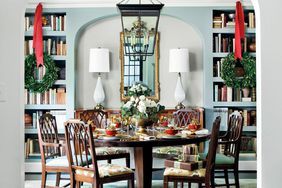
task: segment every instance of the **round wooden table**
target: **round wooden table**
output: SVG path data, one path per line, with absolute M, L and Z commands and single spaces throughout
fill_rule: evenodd
M 127 141 L 113 140 L 105 140 L 95 139 L 95 146 L 99 146 L 98 147 L 102 146 L 123 147 L 133 147 L 134 149 L 135 168 L 135 172 L 137 183 L 137 188 L 150 188 L 152 183 L 152 172 L 153 160 L 152 151 L 153 147 L 166 146 L 186 145 L 187 144 L 198 143 L 203 142 L 209 139 L 210 135 L 211 134 L 206 134 L 204 135 L 192 135 L 186 138 L 163 139 L 149 140 L 131 140 Z

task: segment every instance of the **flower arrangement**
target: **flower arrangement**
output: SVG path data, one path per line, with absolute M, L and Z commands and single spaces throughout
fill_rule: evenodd
M 152 120 L 153 122 L 157 122 L 158 118 L 158 113 L 165 109 L 165 107 L 159 104 L 152 100 L 147 98 L 145 95 L 141 95 L 141 96 L 134 97 L 132 96 L 129 101 L 126 102 L 121 108 L 121 113 L 123 118 L 129 118 L 142 119 L 140 118 Z
M 142 83 L 135 83 L 137 84 L 133 84 L 131 88 L 128 91 L 128 96 L 142 96 L 140 95 L 149 96 L 151 93 L 151 89 L 146 85 Z

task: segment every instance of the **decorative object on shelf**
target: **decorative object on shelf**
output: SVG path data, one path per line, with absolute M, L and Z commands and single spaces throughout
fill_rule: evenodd
M 256 42 L 254 41 L 250 43 L 249 46 L 249 51 L 252 52 L 256 52 Z
M 189 50 L 184 48 L 183 49 L 179 48 L 177 49 L 171 49 L 169 53 L 169 72 L 176 72 L 178 73 L 178 77 L 174 95 L 177 102 L 178 103 L 176 107 L 174 108 L 178 109 L 185 108 L 185 107 L 182 103 L 185 99 L 185 92 L 182 86 L 181 79 L 181 72 L 188 72 L 189 70 Z
M 108 72 L 110 71 L 109 64 L 109 50 L 104 48 L 92 48 L 94 49 L 90 49 L 89 68 L 89 72 L 98 72 L 98 77 L 96 86 L 93 97 L 97 105 L 93 108 L 98 109 L 104 109 L 104 107 L 102 105 L 103 100 L 104 102 L 105 96 L 105 95 L 101 79 L 101 72 Z
M 33 92 L 38 93 L 42 93 L 46 91 L 48 89 L 54 84 L 58 77 L 58 74 L 59 68 L 57 68 L 51 56 L 45 53 L 43 55 L 44 65 L 41 67 L 45 67 L 45 73 L 44 75 L 44 71 L 37 71 L 36 75 L 37 74 L 41 74 L 42 79 L 38 81 L 35 77 L 35 69 L 41 69 L 39 68 L 36 67 L 36 59 L 35 54 L 27 55 L 25 59 L 25 88 Z M 43 73 L 38 73 L 41 72 Z
M 256 86 L 256 62 L 255 58 L 251 56 L 247 53 L 244 53 L 242 57 L 241 63 L 244 69 L 244 76 L 240 78 L 237 77 L 235 71 L 236 61 L 234 55 L 234 53 L 231 53 L 224 57 L 222 63 L 221 76 L 225 83 L 228 87 L 241 88 L 251 88 Z
M 153 4 L 141 4 L 141 0 L 139 0 L 139 4 L 126 4 L 129 1 L 122 0 L 117 6 L 119 8 L 121 15 L 122 28 L 124 35 L 124 51 L 126 56 L 129 56 L 130 60 L 145 58 L 154 54 L 155 45 L 156 41 L 156 35 L 158 31 L 158 25 L 161 8 L 165 5 L 156 0 L 160 4 L 151 3 Z M 121 4 L 124 2 L 125 4 Z
M 134 96 L 131 96 L 130 100 L 123 104 L 121 108 L 121 114 L 123 119 L 130 119 L 131 124 L 132 123 L 136 122 L 135 123 L 139 129 L 138 133 L 144 133 L 146 132 L 145 128 L 150 125 L 158 121 L 158 114 L 165 109 L 165 107 L 148 98 L 144 95 L 140 95 L 138 94 Z

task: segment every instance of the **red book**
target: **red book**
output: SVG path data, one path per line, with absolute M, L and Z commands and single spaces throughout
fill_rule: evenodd
M 227 87 L 228 86 L 224 85 L 221 90 L 221 101 L 227 101 Z

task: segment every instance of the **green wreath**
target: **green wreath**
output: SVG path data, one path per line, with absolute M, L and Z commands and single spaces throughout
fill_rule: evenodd
M 57 79 L 58 77 L 58 73 L 59 69 L 56 66 L 51 56 L 45 53 L 44 52 L 43 57 L 44 65 L 46 70 L 42 80 L 36 80 L 35 76 L 36 63 L 36 59 L 35 54 L 33 54 L 26 56 L 25 61 L 25 88 L 33 92 L 43 93 L 51 87 Z
M 249 55 L 248 53 L 243 53 L 241 63 L 245 72 L 243 78 L 237 78 L 234 69 L 235 69 L 236 61 L 234 55 L 234 53 L 230 53 L 225 57 L 223 59 L 221 70 L 221 76 L 225 83 L 228 87 L 241 88 L 248 88 L 255 87 L 256 85 L 256 61 L 254 57 Z

